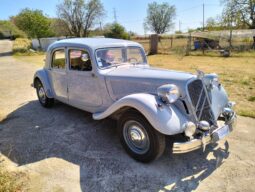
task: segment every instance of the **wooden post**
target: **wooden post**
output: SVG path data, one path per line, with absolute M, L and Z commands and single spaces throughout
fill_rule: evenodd
M 230 31 L 229 44 L 230 50 L 231 50 L 233 46 L 232 45 L 232 27 Z
M 158 34 L 154 34 L 150 36 L 150 50 L 149 54 L 154 55 L 152 54 L 157 54 L 158 52 Z
M 255 36 L 253 36 L 253 42 L 252 49 L 255 49 Z
M 172 49 L 173 41 L 173 37 L 171 37 L 171 46 L 170 46 Z
M 191 48 L 191 33 L 189 33 L 188 41 L 187 42 L 186 55 L 187 57 L 189 55 Z
M 206 39 L 202 38 L 202 50 L 203 56 L 205 53 L 205 40 Z

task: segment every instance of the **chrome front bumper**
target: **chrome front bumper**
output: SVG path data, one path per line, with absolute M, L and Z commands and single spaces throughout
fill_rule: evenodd
M 233 113 L 231 117 L 223 126 L 216 129 L 211 133 L 209 135 L 209 133 L 200 139 L 193 139 L 187 142 L 175 142 L 173 145 L 173 153 L 184 153 L 192 151 L 203 147 L 205 148 L 206 145 L 210 143 L 214 143 L 218 141 L 226 136 L 232 131 L 236 124 L 236 118 L 237 118 L 235 113 Z

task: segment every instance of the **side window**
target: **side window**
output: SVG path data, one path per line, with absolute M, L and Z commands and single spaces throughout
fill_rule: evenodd
M 72 49 L 74 50 L 69 50 L 69 54 L 70 68 L 71 70 L 82 71 L 91 71 L 92 69 L 91 60 L 89 55 L 87 51 L 85 50 L 78 50 Z
M 59 50 L 56 50 L 53 54 L 52 62 L 51 67 L 55 69 L 65 69 L 65 50 L 63 49 Z

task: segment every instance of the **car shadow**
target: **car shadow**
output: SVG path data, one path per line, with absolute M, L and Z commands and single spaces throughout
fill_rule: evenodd
M 199 150 L 185 154 L 172 155 L 169 148 L 160 159 L 148 164 L 144 164 L 137 162 L 128 156 L 120 144 L 117 134 L 115 121 L 108 118 L 104 120 L 98 121 L 93 120 L 91 114 L 71 107 L 61 103 L 56 103 L 53 108 L 49 109 L 41 107 L 38 101 L 31 101 L 24 104 L 7 116 L 0 124 L 0 152 L 19 165 L 25 165 L 54 157 L 59 158 L 72 163 L 78 165 L 80 170 L 80 187 L 82 191 L 139 191 L 143 190 L 150 191 L 160 190 L 165 191 L 189 191 L 194 190 L 198 187 L 199 183 L 215 171 L 224 161 L 229 156 L 228 145 L 226 141 L 224 147 L 213 145 L 208 146 L 205 152 Z

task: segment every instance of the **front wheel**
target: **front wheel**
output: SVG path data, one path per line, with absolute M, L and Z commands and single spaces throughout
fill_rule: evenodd
M 42 106 L 48 108 L 52 107 L 54 103 L 54 99 L 52 98 L 48 98 L 46 94 L 45 90 L 40 80 L 37 80 L 36 83 L 36 90 L 39 102 L 40 102 Z
M 122 115 L 118 122 L 118 127 L 120 139 L 123 146 L 129 155 L 135 159 L 142 162 L 149 162 L 160 157 L 163 153 L 165 148 L 165 136 L 154 129 L 144 116 L 138 112 L 134 110 L 130 110 Z

